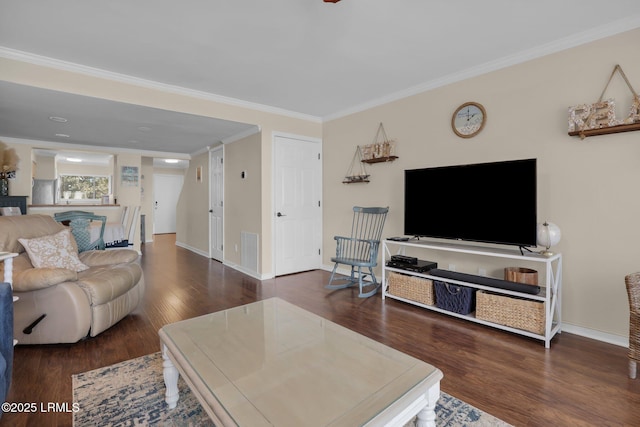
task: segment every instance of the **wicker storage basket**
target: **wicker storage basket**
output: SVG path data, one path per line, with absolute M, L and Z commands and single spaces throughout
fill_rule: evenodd
M 390 272 L 387 279 L 389 285 L 388 292 L 392 295 L 418 302 L 427 305 L 435 305 L 435 299 L 432 280 Z
M 464 286 L 456 285 L 441 281 L 434 281 L 434 286 L 436 297 L 436 307 L 449 311 L 465 315 L 469 314 L 475 310 L 476 300 L 475 296 L 477 289 Z
M 492 293 L 484 291 L 478 291 L 476 297 L 476 318 L 542 335 L 545 329 L 545 315 L 544 302 L 511 297 Z

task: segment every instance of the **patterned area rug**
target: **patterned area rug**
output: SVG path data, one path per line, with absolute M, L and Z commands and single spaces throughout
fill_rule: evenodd
M 165 388 L 162 372 L 162 358 L 159 352 L 110 366 L 72 376 L 73 392 L 73 402 L 79 404 L 80 411 L 73 414 L 73 422 L 75 427 L 96 426 L 213 426 L 207 415 L 181 378 L 179 380 L 180 399 L 176 408 L 169 412 L 164 401 Z M 468 426 L 473 427 L 497 426 L 506 427 L 510 425 L 443 392 L 436 407 L 437 426 L 456 427 Z

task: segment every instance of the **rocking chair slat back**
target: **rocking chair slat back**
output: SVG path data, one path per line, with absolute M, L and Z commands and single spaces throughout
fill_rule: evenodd
M 360 288 L 360 297 L 374 295 L 379 285 L 376 280 L 373 267 L 377 266 L 377 259 L 381 236 L 388 211 L 388 207 L 361 207 L 355 206 L 353 210 L 352 229 L 350 237 L 334 236 L 337 243 L 336 256 L 331 259 L 335 264 L 328 287 L 332 289 L 339 289 L 357 284 Z M 351 265 L 351 275 L 346 284 L 332 284 L 336 280 L 342 280 L 334 277 L 338 264 Z M 368 285 L 362 281 L 364 276 L 370 276 L 373 283 Z M 362 291 L 365 286 L 373 286 L 374 290 L 367 292 Z M 368 272 L 362 272 L 363 267 L 368 269 Z M 358 277 L 354 277 L 357 269 Z
M 376 262 L 379 244 L 388 208 L 381 208 L 375 207 L 371 208 L 359 207 L 354 207 L 354 214 L 352 224 L 352 236 L 353 240 L 348 241 L 348 248 L 344 248 L 343 257 L 351 258 L 371 262 Z

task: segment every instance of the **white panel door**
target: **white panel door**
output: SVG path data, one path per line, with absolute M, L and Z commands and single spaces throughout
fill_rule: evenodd
M 321 195 L 322 191 L 322 178 L 321 143 L 317 142 L 286 137 L 277 136 L 274 143 L 275 175 L 274 187 L 275 207 L 275 275 L 282 275 L 321 267 L 322 221 Z
M 176 233 L 176 214 L 178 201 L 182 188 L 184 179 L 182 175 L 168 175 L 154 174 L 154 218 L 153 229 L 154 234 Z
M 219 261 L 223 261 L 223 219 L 224 209 L 223 205 L 224 201 L 224 169 L 223 165 L 224 147 L 220 146 L 210 152 L 210 212 L 210 257 Z

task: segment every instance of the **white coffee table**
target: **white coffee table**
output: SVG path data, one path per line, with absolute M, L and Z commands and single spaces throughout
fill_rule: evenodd
M 264 426 L 402 426 L 417 415 L 416 425 L 420 427 L 435 426 L 435 405 L 440 393 L 440 381 L 443 375 L 439 369 L 277 298 L 261 301 L 164 326 L 159 332 L 162 348 L 167 405 L 174 409 L 179 399 L 177 381 L 180 374 L 216 425 L 257 427 Z

